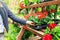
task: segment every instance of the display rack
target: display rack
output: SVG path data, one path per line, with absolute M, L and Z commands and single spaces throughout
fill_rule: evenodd
M 45 6 L 49 6 L 55 4 L 56 5 L 60 4 L 60 0 L 54 0 L 46 2 L 45 2 L 38 4 L 36 4 L 24 7 L 25 8 L 20 8 L 22 9 L 27 8 L 25 9 L 31 8 L 35 8 L 40 7 L 44 8 Z M 27 29 L 25 30 L 27 30 L 39 36 L 39 37 L 43 37 L 44 33 L 45 32 L 35 30 L 29 27 L 27 27 Z M 25 29 L 22 27 L 18 35 L 16 40 L 21 40 L 22 37 L 24 33 Z

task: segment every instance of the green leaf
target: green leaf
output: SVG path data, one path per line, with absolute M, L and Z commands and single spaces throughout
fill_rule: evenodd
M 42 8 L 37 8 L 37 11 L 42 11 Z
M 50 33 L 50 29 L 47 27 L 45 31 L 46 34 Z
M 34 22 L 37 23 L 39 22 L 39 20 L 37 16 L 36 15 Z
M 50 5 L 52 6 L 47 6 L 47 10 L 56 9 L 56 5 Z
M 28 0 L 31 2 L 36 2 L 36 4 L 38 0 Z
M 60 16 L 60 12 L 56 12 L 58 13 L 56 14 Z
M 57 32 L 55 33 L 60 33 L 60 27 L 58 26 L 56 26 L 53 30 L 52 28 L 52 32 L 54 33 Z
M 56 9 L 56 5 L 52 5 L 51 4 L 50 9 Z
M 60 4 L 57 9 L 57 12 L 60 12 Z
M 52 29 L 51 33 L 57 36 L 58 37 L 60 36 L 60 26 L 57 26 L 53 29 Z M 58 38 L 58 39 L 59 39 L 60 38 Z
M 60 40 L 60 39 L 57 35 L 53 33 L 54 37 L 58 39 L 56 40 Z
M 24 0 L 25 5 L 28 6 L 29 4 L 29 0 Z
M 26 40 L 26 38 L 28 38 L 33 35 L 33 33 L 28 31 L 27 29 L 24 33 L 23 38 L 22 36 L 22 40 Z

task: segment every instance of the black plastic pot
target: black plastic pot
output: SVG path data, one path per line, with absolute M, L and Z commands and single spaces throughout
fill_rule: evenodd
M 40 25 L 35 25 L 33 28 L 33 29 L 38 30 L 45 29 L 47 26 L 47 24 L 44 24 Z
M 38 30 L 38 31 L 42 29 L 46 29 L 47 26 L 48 28 L 48 24 L 43 24 L 41 25 L 35 25 L 33 28 L 33 29 Z M 56 19 L 51 20 L 54 21 L 57 25 L 60 21 L 60 20 Z

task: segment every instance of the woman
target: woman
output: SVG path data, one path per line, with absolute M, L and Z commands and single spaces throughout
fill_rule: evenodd
M 0 1 L 0 40 L 3 40 L 4 36 L 3 34 L 4 30 L 4 26 L 5 27 L 7 32 L 8 32 L 8 17 L 12 19 L 12 20 L 16 22 L 24 25 L 29 24 L 29 25 L 33 25 L 35 24 L 31 21 L 28 21 L 23 19 L 17 18 L 8 8 L 5 3 L 4 3 Z

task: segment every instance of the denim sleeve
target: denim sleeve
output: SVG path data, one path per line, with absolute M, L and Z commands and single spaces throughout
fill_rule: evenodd
M 5 3 L 2 2 L 2 3 L 8 14 L 8 17 L 12 19 L 14 21 L 18 23 L 20 23 L 24 25 L 26 24 L 26 20 L 19 18 L 16 17 L 8 8 Z

